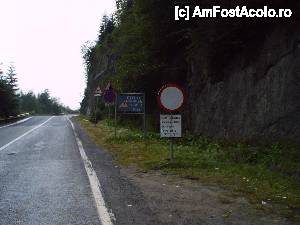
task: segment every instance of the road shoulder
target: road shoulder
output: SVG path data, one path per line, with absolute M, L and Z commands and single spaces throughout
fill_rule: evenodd
M 33 118 L 34 117 L 27 117 L 29 118 L 22 119 L 12 123 L 8 123 L 4 125 L 2 125 L 1 124 L 0 129 L 8 127 L 19 124 L 23 123 Z
M 115 188 L 114 182 L 117 182 L 117 186 L 121 189 L 115 197 L 110 196 L 113 192 L 107 191 L 106 196 L 113 199 L 112 207 L 113 209 L 119 195 L 125 203 L 122 207 L 133 207 L 131 203 L 138 199 L 141 203 L 134 206 L 138 207 L 143 204 L 147 206 L 143 210 L 148 210 L 155 218 L 155 222 L 149 223 L 134 223 L 132 219 L 131 224 L 219 224 L 290 224 L 285 218 L 276 215 L 257 208 L 248 202 L 246 198 L 242 196 L 216 186 L 202 184 L 198 179 L 197 181 L 180 177 L 174 174 L 166 173 L 159 170 L 151 170 L 147 172 L 138 170 L 134 167 L 125 168 L 121 168 L 117 165 L 115 165 L 109 153 L 99 149 L 89 138 L 84 130 L 77 124 L 76 124 L 83 140 L 85 140 L 86 144 L 93 147 L 88 153 L 96 165 L 101 168 L 96 172 L 100 175 L 100 179 L 104 179 L 107 187 Z M 137 194 L 136 198 L 131 198 L 132 191 L 128 190 L 134 190 Z M 128 196 L 130 200 L 123 198 L 123 193 L 129 192 L 124 196 Z M 120 181 L 125 185 L 118 186 Z M 143 217 L 148 218 L 147 212 Z M 119 177 L 116 179 L 111 177 L 113 176 Z
M 148 205 L 148 203 L 138 185 L 133 182 L 133 180 L 124 173 L 122 169 L 114 163 L 110 155 L 102 149 L 95 145 L 78 123 L 73 119 L 75 130 L 83 145 L 87 156 L 91 162 L 101 184 L 103 196 L 107 207 L 112 217 L 114 223 L 120 225 L 125 224 L 123 225 L 133 224 L 138 225 L 157 224 L 157 225 L 161 224 L 156 218 L 156 216 Z

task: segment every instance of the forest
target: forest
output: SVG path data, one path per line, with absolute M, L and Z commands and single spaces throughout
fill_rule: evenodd
M 117 10 L 111 15 L 104 15 L 101 22 L 98 39 L 95 44 L 90 42 L 85 44 L 82 49 L 84 61 L 86 68 L 86 79 L 87 85 L 81 105 L 81 113 L 90 115 L 95 107 L 95 101 L 93 93 L 97 86 L 105 87 L 109 81 L 117 92 L 146 92 L 146 109 L 151 126 L 158 127 L 160 111 L 156 102 L 156 95 L 161 86 L 167 83 L 177 83 L 187 90 L 188 101 L 182 114 L 184 119 L 184 128 L 187 133 L 225 139 L 246 140 L 258 140 L 271 141 L 280 139 L 289 140 L 297 140 L 300 134 L 299 123 L 299 104 L 296 100 L 299 95 L 298 63 L 299 23 L 299 15 L 294 13 L 292 18 L 283 18 L 279 19 L 269 18 L 232 18 L 228 19 L 220 18 L 208 18 L 200 20 L 184 21 L 174 21 L 174 6 L 195 5 L 210 9 L 213 5 L 211 1 L 203 0 L 199 1 L 147 0 L 116 0 Z M 261 8 L 265 5 L 275 9 L 286 8 L 291 9 L 295 12 L 299 11 L 299 2 L 278 0 L 272 2 L 255 0 L 247 3 L 247 7 Z M 234 8 L 238 3 L 228 0 L 218 4 L 225 8 Z
M 53 114 L 57 115 L 63 113 L 71 113 L 72 111 L 71 109 L 61 104 L 58 99 L 52 97 L 47 89 L 37 95 L 36 95 L 31 91 L 25 93 L 19 90 L 16 70 L 14 66 L 10 65 L 6 74 L 0 70 L 0 118 L 4 119 L 11 116 L 15 116 L 21 113 L 42 114 Z

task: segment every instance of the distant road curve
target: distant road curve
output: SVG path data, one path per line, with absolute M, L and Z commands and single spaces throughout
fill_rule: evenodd
M 11 126 L 25 122 L 33 117 L 29 117 L 24 119 L 23 119 L 13 123 L 8 123 L 10 124 L 0 126 L 0 129 L 3 128 Z

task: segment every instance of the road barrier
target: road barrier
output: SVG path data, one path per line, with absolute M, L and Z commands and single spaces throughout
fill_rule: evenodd
M 11 123 L 16 122 L 19 120 L 23 119 L 31 115 L 28 113 L 22 113 L 24 114 L 20 114 L 16 116 L 11 116 L 5 119 L 0 119 L 0 125 Z

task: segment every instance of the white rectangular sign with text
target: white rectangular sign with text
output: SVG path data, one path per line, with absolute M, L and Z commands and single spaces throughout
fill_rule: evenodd
M 160 115 L 160 136 L 163 138 L 175 138 L 182 137 L 182 128 L 181 119 L 181 115 Z

